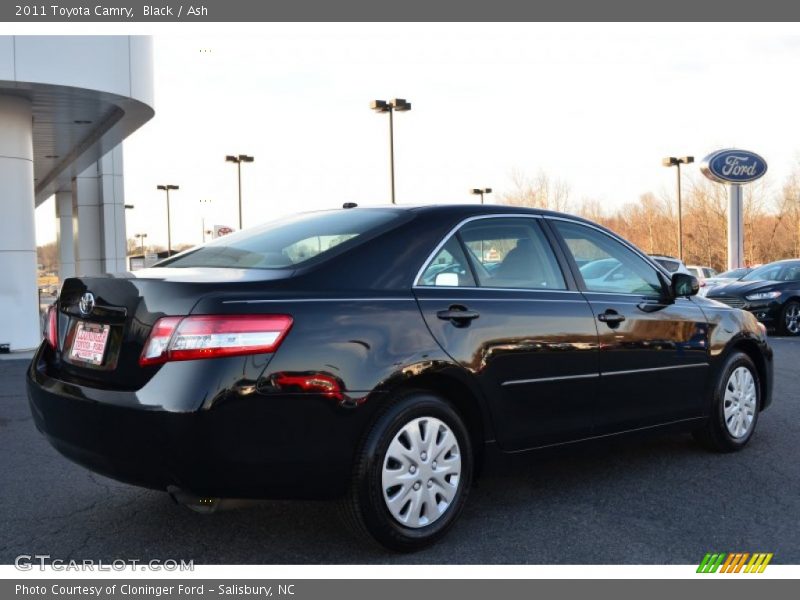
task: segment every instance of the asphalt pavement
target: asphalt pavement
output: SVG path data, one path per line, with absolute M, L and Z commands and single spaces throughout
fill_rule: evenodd
M 580 447 L 534 457 L 482 478 L 471 492 L 464 514 L 448 536 L 434 547 L 412 555 L 396 555 L 365 545 L 350 536 L 331 502 L 267 502 L 208 515 L 197 514 L 173 503 L 166 494 L 134 487 L 93 474 L 61 457 L 34 428 L 25 396 L 23 375 L 27 360 L 0 360 L 0 564 L 11 564 L 19 554 L 47 554 L 61 560 L 168 559 L 194 560 L 196 564 L 390 563 L 695 564 L 709 551 L 774 552 L 773 563 L 800 564 L 800 339 L 772 338 L 776 359 L 776 386 L 773 406 L 762 414 L 754 438 L 743 452 L 725 455 L 707 453 L 685 433 Z

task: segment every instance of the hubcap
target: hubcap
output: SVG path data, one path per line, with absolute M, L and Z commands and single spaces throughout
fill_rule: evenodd
M 383 463 L 382 476 L 383 497 L 387 507 L 396 521 L 410 528 L 421 528 L 434 522 L 446 512 L 455 498 L 459 486 L 461 466 L 460 448 L 454 433 L 443 421 L 433 417 L 420 417 L 409 422 L 395 435 L 386 452 Z
M 756 411 L 757 395 L 755 381 L 750 370 L 745 367 L 737 367 L 731 374 L 725 388 L 724 403 L 724 414 L 725 424 L 729 433 L 735 438 L 741 438 L 747 435 L 752 428 Z
M 800 331 L 800 304 L 794 303 L 787 307 L 785 314 L 785 321 L 786 329 L 791 333 L 797 335 Z

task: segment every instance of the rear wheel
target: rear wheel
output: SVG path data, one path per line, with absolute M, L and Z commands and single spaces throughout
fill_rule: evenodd
M 391 550 L 405 552 L 417 550 L 433 543 L 444 535 L 460 514 L 468 493 L 473 468 L 472 453 L 468 432 L 460 416 L 446 401 L 431 393 L 416 391 L 405 393 L 393 399 L 368 433 L 355 463 L 351 488 L 342 505 L 346 521 L 356 532 Z
M 733 352 L 727 360 L 713 391 L 711 413 L 704 427 L 694 433 L 696 439 L 709 449 L 721 452 L 729 452 L 741 449 L 748 443 L 755 429 L 761 404 L 761 391 L 758 372 L 749 356 L 740 352 Z
M 792 336 L 796 336 L 800 335 L 800 302 L 793 300 L 786 303 L 783 308 L 781 314 L 781 332 L 786 335 Z

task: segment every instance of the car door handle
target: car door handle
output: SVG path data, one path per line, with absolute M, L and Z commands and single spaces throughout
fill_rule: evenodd
M 436 314 L 439 319 L 451 321 L 455 326 L 463 326 L 468 324 L 472 320 L 479 318 L 479 313 L 475 311 L 470 310 L 463 306 L 457 305 L 452 305 L 446 310 L 438 311 Z
M 626 317 L 610 309 L 603 313 L 599 314 L 597 318 L 600 321 L 608 324 L 609 326 L 613 327 L 617 325 L 621 322 L 625 321 Z

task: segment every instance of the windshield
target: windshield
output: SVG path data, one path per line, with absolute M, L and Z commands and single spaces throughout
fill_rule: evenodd
M 349 209 L 326 212 L 305 213 L 218 238 L 207 244 L 189 250 L 161 262 L 155 266 L 177 268 L 206 267 L 275 269 L 296 267 L 314 258 L 322 256 L 338 246 L 352 246 L 358 238 L 366 233 L 385 228 L 402 214 L 395 210 L 373 209 L 365 210 Z
M 726 271 L 717 275 L 717 277 L 721 278 L 725 278 L 738 279 L 748 273 L 752 269 L 744 267 L 727 271 Z
M 790 262 L 786 263 L 771 263 L 755 269 L 741 279 L 741 281 L 757 281 L 761 280 L 776 281 L 800 281 L 800 262 Z

